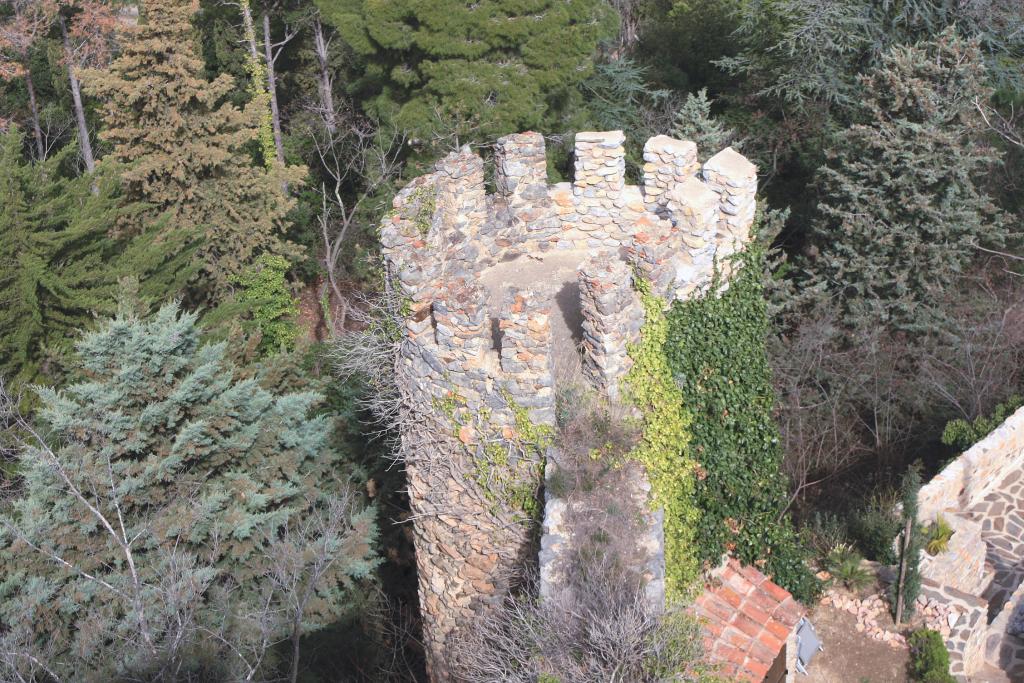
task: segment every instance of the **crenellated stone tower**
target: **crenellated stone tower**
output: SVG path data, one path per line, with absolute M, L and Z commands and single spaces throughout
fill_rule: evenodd
M 544 139 L 537 133 L 513 134 L 497 141 L 494 151 L 494 194 L 485 193 L 484 161 L 466 147 L 438 162 L 435 171 L 414 180 L 395 197 L 393 211 L 382 221 L 381 238 L 388 268 L 407 302 L 406 336 L 396 368 L 403 400 L 401 431 L 413 519 L 428 666 L 433 681 L 448 678 L 446 642 L 479 613 L 501 601 L 523 567 L 536 560 L 536 521 L 542 519 L 542 592 L 557 584 L 555 561 L 563 542 L 557 500 L 541 501 L 543 472 L 558 465 L 547 433 L 554 424 L 556 368 L 569 355 L 580 354 L 585 376 L 600 390 L 617 398 L 621 380 L 631 365 L 626 346 L 638 338 L 644 313 L 633 285 L 634 272 L 651 282 L 655 293 L 670 302 L 707 290 L 717 265 L 728 276 L 730 256 L 746 244 L 755 212 L 756 168 L 730 147 L 700 165 L 695 144 L 658 135 L 645 144 L 643 186 L 626 185 L 622 131 L 577 133 L 573 181 L 548 185 Z

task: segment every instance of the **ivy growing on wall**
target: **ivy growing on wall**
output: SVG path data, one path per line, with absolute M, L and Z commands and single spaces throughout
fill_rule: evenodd
M 760 278 L 764 256 L 763 249 L 752 245 L 739 259 L 740 268 L 725 292 L 675 302 L 666 316 L 666 342 L 664 352 L 685 407 L 693 414 L 688 451 L 697 465 L 695 499 L 700 515 L 696 522 L 697 554 L 702 562 L 717 566 L 722 554 L 729 551 L 744 562 L 757 565 L 800 600 L 812 599 L 818 585 L 807 564 L 793 527 L 783 513 L 787 503 L 788 484 L 780 469 L 782 454 L 778 431 L 772 416 L 774 397 L 764 342 L 770 332 Z M 720 282 L 713 283 L 710 293 L 720 290 Z
M 452 423 L 452 436 L 462 442 L 474 467 L 470 475 L 479 486 L 483 496 L 495 512 L 499 509 L 514 510 L 522 514 L 524 522 L 537 523 L 542 515 L 540 500 L 540 484 L 543 477 L 544 459 L 553 437 L 552 426 L 533 424 L 526 409 L 516 403 L 509 393 L 502 391 L 501 395 L 512 417 L 512 426 L 497 420 L 491 409 L 485 406 L 477 410 L 469 410 L 465 398 L 454 389 L 450 389 L 446 395 L 433 401 L 434 408 Z
M 300 332 L 295 319 L 299 312 L 298 302 L 291 293 L 286 277 L 290 264 L 283 256 L 268 254 L 262 254 L 254 265 L 235 278 L 235 282 L 240 285 L 239 301 L 251 308 L 254 326 L 260 330 L 262 336 L 260 347 L 262 351 L 270 353 L 280 350 L 293 348 Z
M 664 302 L 650 292 L 649 284 L 638 279 L 637 284 L 645 310 L 645 321 L 639 342 L 629 347 L 629 354 L 634 363 L 625 379 L 626 396 L 641 412 L 641 439 L 630 455 L 645 466 L 652 487 L 653 503 L 664 508 L 666 591 L 670 597 L 684 593 L 697 576 L 699 567 L 696 551 L 696 532 L 699 515 L 695 502 L 695 463 L 687 452 L 691 422 L 682 393 L 673 380 L 672 371 L 666 354 L 669 325 L 663 312 Z

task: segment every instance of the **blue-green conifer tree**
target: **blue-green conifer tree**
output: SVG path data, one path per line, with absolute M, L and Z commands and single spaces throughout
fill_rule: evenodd
M 314 393 L 271 393 L 254 378 L 240 379 L 238 369 L 225 359 L 226 343 L 201 345 L 195 316 L 170 303 L 148 320 L 123 313 L 77 343 L 79 380 L 62 390 L 38 388 L 40 430 L 23 421 L 18 426 L 27 437 L 19 456 L 24 491 L 0 522 L 0 630 L 25 629 L 24 646 L 49 657 L 47 666 L 67 680 L 117 680 L 128 675 L 153 679 L 165 667 L 180 667 L 197 675 L 236 675 L 252 668 L 260 648 L 334 622 L 344 611 L 353 584 L 373 571 L 376 529 L 372 509 L 357 503 L 339 452 L 330 447 L 330 416 L 310 414 L 321 397 Z

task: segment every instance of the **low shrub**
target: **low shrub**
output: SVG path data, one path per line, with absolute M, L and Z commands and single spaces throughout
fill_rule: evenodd
M 925 531 L 926 537 L 926 551 L 933 556 L 939 554 L 948 550 L 949 543 L 954 532 L 946 519 L 942 516 L 938 515 L 935 522 L 927 527 Z
M 990 433 L 1019 408 L 1024 404 L 1024 397 L 1017 395 L 1013 395 L 1004 402 L 997 405 L 991 414 L 980 416 L 972 421 L 957 419 L 949 421 L 945 426 L 942 437 L 942 442 L 960 452 L 968 449 Z
M 565 590 L 542 601 L 536 596 L 536 581 L 528 581 L 522 594 L 510 595 L 501 606 L 488 611 L 454 640 L 452 664 L 460 680 L 470 683 L 564 683 L 586 681 L 628 681 L 632 683 L 661 683 L 665 681 L 684 681 L 688 683 L 722 683 L 704 652 L 700 623 L 679 604 L 669 604 L 666 610 L 656 609 L 645 594 L 642 580 L 615 562 L 581 557 L 567 566 Z
M 894 564 L 897 560 L 893 541 L 901 531 L 901 522 L 895 512 L 895 507 L 887 496 L 876 496 L 869 502 L 868 506 L 853 519 L 850 525 L 850 533 L 858 548 L 868 559 L 889 565 Z
M 842 545 L 848 545 L 850 541 L 846 524 L 839 516 L 829 512 L 815 511 L 810 519 L 801 530 L 804 545 L 811 549 L 818 558 L 825 558 L 836 547 Z
M 873 572 L 860 565 L 863 559 L 853 548 L 848 545 L 841 544 L 833 548 L 826 557 L 825 566 L 835 581 L 852 591 L 858 591 L 870 585 L 874 580 Z
M 910 674 L 913 680 L 925 683 L 955 683 L 955 679 L 949 674 L 949 655 L 941 635 L 936 631 L 928 629 L 919 629 L 911 634 L 909 641 L 911 658 L 910 663 Z

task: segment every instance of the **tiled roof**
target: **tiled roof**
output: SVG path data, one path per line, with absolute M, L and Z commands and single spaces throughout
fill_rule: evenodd
M 754 567 L 742 565 L 732 557 L 724 565 L 712 574 L 704 590 L 695 601 L 693 609 L 701 622 L 705 638 L 705 650 L 713 662 L 721 667 L 720 673 L 733 680 L 761 683 L 805 610 L 787 591 L 774 583 Z

